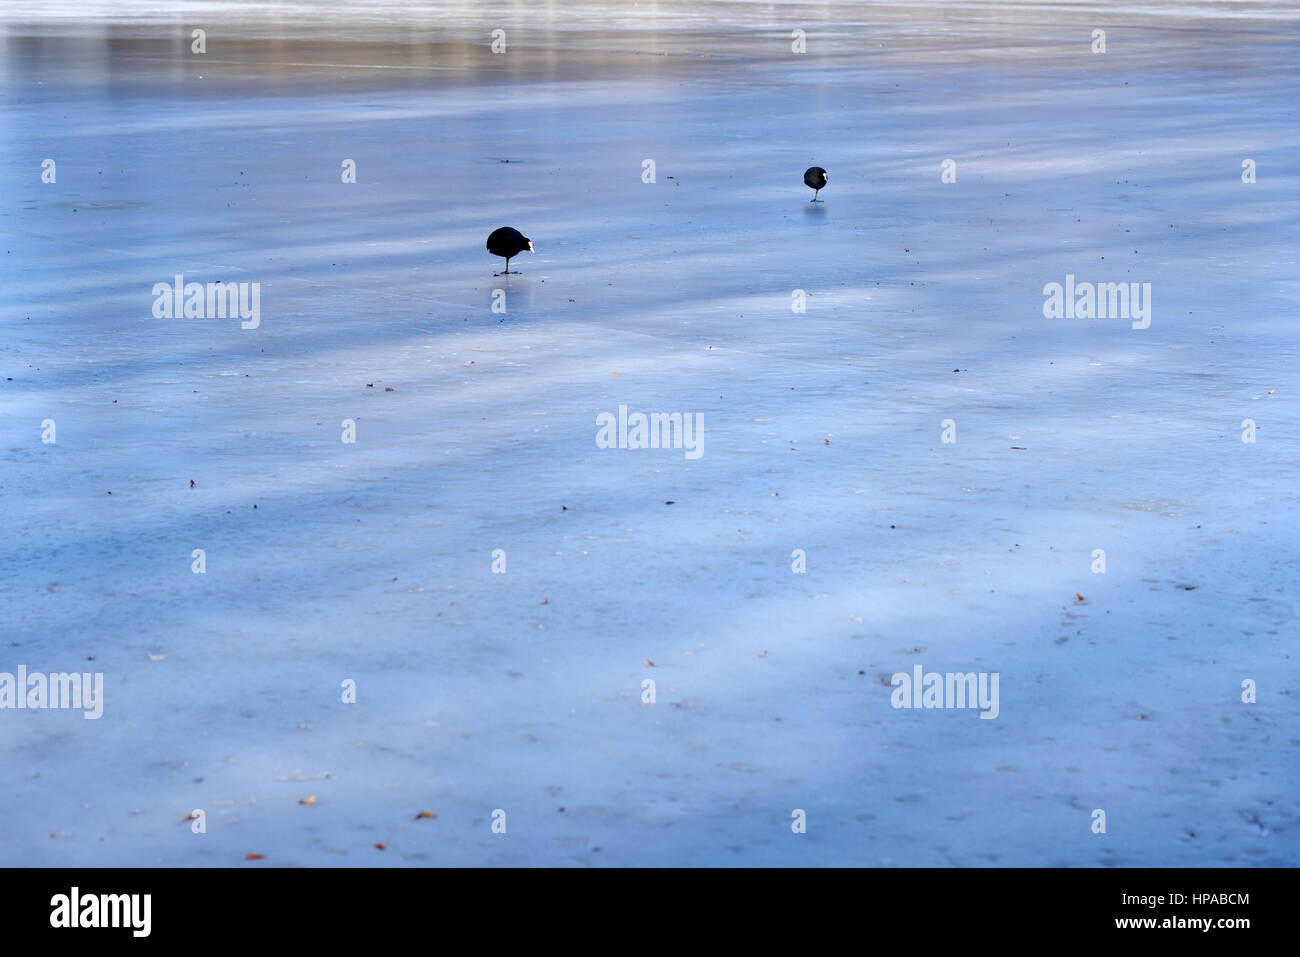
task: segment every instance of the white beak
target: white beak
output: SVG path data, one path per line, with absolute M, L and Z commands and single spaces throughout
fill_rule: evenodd
M 530 252 L 535 254 L 535 250 L 531 241 L 529 243 L 529 247 L 528 247 Z

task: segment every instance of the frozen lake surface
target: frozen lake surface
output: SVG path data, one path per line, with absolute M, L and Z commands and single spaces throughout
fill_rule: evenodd
M 0 346 L 0 672 L 103 672 L 103 717 L 67 710 L 0 710 L 0 861 L 12 865 L 867 865 L 1270 866 L 1300 864 L 1298 621 L 1300 17 L 1289 3 L 804 3 L 348 4 L 59 3 L 2 11 Z M 997 672 L 999 712 L 892 707 L 892 674 Z M 154 285 L 184 281 L 260 284 L 260 321 L 154 317 Z M 704 450 L 598 448 L 597 419 L 619 411 L 702 415 Z M 1045 318 L 1045 285 L 1149 282 L 1150 326 L 1119 318 Z M 482 244 L 498 225 L 516 225 L 537 245 L 504 275 Z M 831 176 L 815 207 L 801 174 L 813 164 Z

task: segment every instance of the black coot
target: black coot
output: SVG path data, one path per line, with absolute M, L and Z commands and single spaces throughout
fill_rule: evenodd
M 509 274 L 509 259 L 525 250 L 535 253 L 531 240 L 521 234 L 518 230 L 511 227 L 502 227 L 493 231 L 489 236 L 486 243 L 486 250 L 495 255 L 505 257 L 506 261 L 505 274 Z
M 812 202 L 817 202 L 817 195 L 821 188 L 826 188 L 828 177 L 826 171 L 820 167 L 815 166 L 807 169 L 804 175 L 804 184 L 815 190 Z

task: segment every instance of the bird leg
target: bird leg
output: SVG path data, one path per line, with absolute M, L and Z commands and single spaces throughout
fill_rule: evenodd
M 817 196 L 819 192 L 819 189 L 816 189 L 814 195 L 812 202 L 817 202 Z

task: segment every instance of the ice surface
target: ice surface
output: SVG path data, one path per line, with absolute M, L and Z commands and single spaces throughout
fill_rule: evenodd
M 0 710 L 0 862 L 21 865 L 245 865 L 459 864 L 1292 865 L 1300 862 L 1297 702 L 1297 275 L 1299 22 L 1291 4 L 788 3 L 206 4 L 63 3 L 3 8 L 3 284 L 0 315 L 0 671 L 103 671 L 105 713 Z M 999 672 L 1001 714 L 891 708 L 891 674 L 925 670 Z M 596 447 L 596 416 L 628 411 L 702 413 L 705 455 Z M 1043 318 L 1044 284 L 1078 281 L 1152 283 L 1153 322 Z M 260 282 L 262 323 L 152 317 L 154 283 Z M 483 240 L 498 225 L 516 225 L 537 244 L 502 277 Z M 816 163 L 831 174 L 816 208 L 801 173 Z M 206 835 L 182 819 L 197 807 L 209 815 Z M 189 52 L 194 27 L 207 29 L 207 54 Z M 1092 29 L 1107 30 L 1107 53 L 1090 52 Z M 806 30 L 807 54 L 791 53 L 791 30 Z M 57 160 L 57 182 L 40 182 L 42 159 Z

